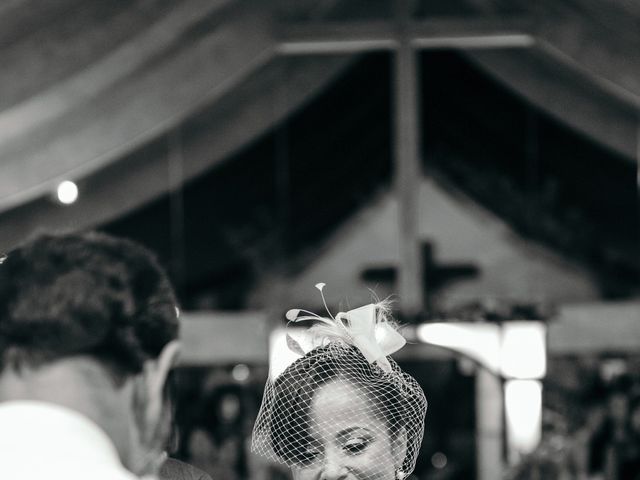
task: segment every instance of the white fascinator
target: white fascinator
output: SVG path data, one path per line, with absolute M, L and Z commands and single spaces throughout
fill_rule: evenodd
M 338 467 L 352 472 L 363 471 L 356 478 L 402 479 L 413 471 L 423 435 L 427 401 L 419 384 L 399 367 L 390 355 L 402 348 L 406 342 L 393 323 L 389 302 L 382 301 L 332 315 L 327 307 L 322 291 L 325 284 L 316 284 L 329 317 L 323 317 L 301 309 L 288 310 L 286 317 L 290 323 L 313 322 L 308 331 L 312 347 L 305 350 L 292 336 L 287 335 L 287 347 L 300 356 L 278 376 L 267 381 L 261 407 L 253 430 L 252 451 L 295 469 L 321 468 L 330 456 L 338 462 Z

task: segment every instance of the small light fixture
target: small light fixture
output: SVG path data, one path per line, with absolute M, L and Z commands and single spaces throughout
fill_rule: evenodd
M 59 202 L 65 205 L 69 205 L 74 203 L 78 197 L 78 189 L 77 185 L 73 181 L 65 180 L 60 183 L 57 188 L 57 198 Z
M 433 454 L 431 458 L 431 462 L 434 468 L 438 469 L 442 469 L 446 467 L 447 463 L 447 458 L 445 454 L 441 452 L 437 452 Z
M 232 371 L 232 375 L 233 379 L 239 382 L 243 382 L 249 379 L 250 374 L 250 370 L 248 366 L 244 364 L 238 364 L 233 367 Z

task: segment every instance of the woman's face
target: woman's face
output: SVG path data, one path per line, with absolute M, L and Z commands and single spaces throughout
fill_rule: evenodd
M 309 430 L 311 441 L 299 466 L 292 467 L 294 480 L 394 480 L 396 470 L 404 458 L 404 445 L 390 438 L 388 428 L 384 420 L 373 414 L 371 402 L 359 388 L 342 380 L 336 380 L 322 386 L 316 391 L 311 405 Z

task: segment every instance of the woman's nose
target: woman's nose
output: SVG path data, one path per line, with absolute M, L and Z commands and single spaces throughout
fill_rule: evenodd
M 326 452 L 324 462 L 322 467 L 321 480 L 342 480 L 347 478 L 348 474 L 348 469 L 343 456 L 338 452 Z

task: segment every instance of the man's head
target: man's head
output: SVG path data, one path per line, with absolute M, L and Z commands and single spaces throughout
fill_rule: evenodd
M 152 255 L 143 247 L 133 242 L 97 233 L 60 235 L 44 235 L 26 243 L 10 253 L 0 266 L 0 400 L 19 399 L 43 400 L 61 404 L 85 414 L 105 429 L 116 445 L 126 466 L 137 474 L 151 459 L 149 450 L 162 442 L 160 428 L 165 409 L 163 395 L 166 378 L 177 354 L 178 319 L 175 296 L 166 276 Z

